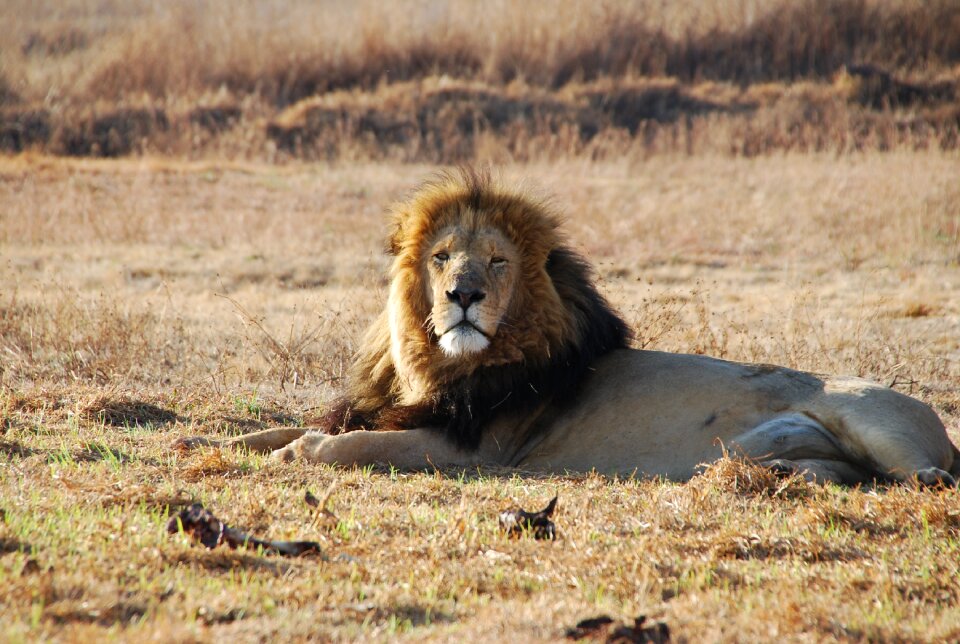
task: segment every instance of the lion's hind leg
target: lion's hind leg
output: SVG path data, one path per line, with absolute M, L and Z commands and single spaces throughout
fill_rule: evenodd
M 794 412 L 777 416 L 736 437 L 730 446 L 734 452 L 781 471 L 801 473 L 810 480 L 827 481 L 850 485 L 869 482 L 876 479 L 898 480 L 907 484 L 929 487 L 956 487 L 958 477 L 938 466 L 925 456 L 928 450 L 923 449 L 924 430 L 936 437 L 935 432 L 927 428 L 912 432 L 892 431 L 879 422 L 874 426 L 883 430 L 873 430 L 866 438 L 871 438 L 860 449 L 841 445 L 837 437 L 810 415 Z M 849 444 L 857 445 L 848 439 L 858 428 L 853 422 L 844 424 Z M 954 458 L 954 470 L 958 466 Z
M 873 478 L 870 473 L 851 460 L 829 432 L 817 421 L 809 416 L 799 413 L 788 413 L 773 418 L 738 436 L 732 441 L 730 448 L 735 453 L 757 461 L 762 465 L 787 474 L 802 474 L 806 479 L 821 483 L 832 482 L 850 485 L 867 482 Z
M 879 476 L 911 485 L 933 487 L 956 487 L 958 465 L 956 447 L 952 444 L 940 419 L 930 407 L 922 402 L 886 387 L 854 378 L 836 378 L 827 383 L 824 396 L 812 404 L 810 411 L 827 425 L 844 447 L 848 460 L 869 468 Z

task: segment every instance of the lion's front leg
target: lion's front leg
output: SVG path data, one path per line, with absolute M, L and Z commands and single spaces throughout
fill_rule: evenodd
M 484 461 L 480 452 L 458 449 L 438 431 L 422 429 L 399 431 L 357 431 L 333 436 L 312 432 L 273 452 L 270 459 L 286 462 L 300 459 L 314 463 L 338 464 L 343 466 L 390 465 L 402 470 L 418 470 L 441 466 L 473 467 Z
M 214 447 L 218 448 L 241 447 L 260 453 L 273 452 L 306 434 L 310 430 L 299 427 L 277 427 L 249 434 L 227 438 L 191 437 L 181 438 L 173 442 L 172 447 L 179 451 L 188 451 L 201 447 Z

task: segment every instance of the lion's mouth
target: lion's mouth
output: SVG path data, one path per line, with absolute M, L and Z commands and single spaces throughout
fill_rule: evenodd
M 447 329 L 442 335 L 445 335 L 457 329 L 463 329 L 471 331 L 475 331 L 480 334 L 489 339 L 491 337 L 485 331 L 468 320 L 465 319 Z

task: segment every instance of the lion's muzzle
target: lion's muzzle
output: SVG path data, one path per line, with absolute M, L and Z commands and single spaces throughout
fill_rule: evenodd
M 467 293 L 454 291 L 448 293 L 448 298 L 460 306 L 447 306 L 444 329 L 439 334 L 439 346 L 447 356 L 457 356 L 479 352 L 487 348 L 490 343 L 488 335 L 481 327 L 477 302 L 483 299 L 484 295 L 479 291 Z
M 478 269 L 470 267 L 460 273 L 451 285 L 453 288 L 444 291 L 446 301 L 441 306 L 442 311 L 433 315 L 439 338 L 439 346 L 447 356 L 453 357 L 480 352 L 488 347 L 490 343 L 489 335 L 484 324 L 484 315 L 481 311 L 481 304 L 487 296 L 478 274 Z

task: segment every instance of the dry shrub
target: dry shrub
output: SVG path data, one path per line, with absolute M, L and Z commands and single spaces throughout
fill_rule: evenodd
M 845 88 L 849 98 L 865 106 L 877 109 L 939 103 L 956 99 L 956 84 L 950 80 L 935 80 L 927 82 L 916 82 L 899 78 L 876 65 L 847 65 L 834 79 L 834 83 Z
M 51 135 L 52 127 L 51 116 L 49 110 L 32 108 L 16 109 L 10 109 L 0 110 L 0 150 L 11 152 L 20 152 L 35 146 L 43 146 L 48 143 Z
M 245 351 L 241 361 L 246 377 L 251 381 L 266 379 L 275 380 L 281 391 L 289 385 L 293 390 L 299 385 L 325 383 L 340 383 L 356 349 L 351 339 L 361 336 L 357 318 L 344 317 L 336 311 L 321 315 L 317 320 L 304 321 L 294 320 L 284 333 L 270 327 L 266 322 L 250 312 L 239 302 L 227 296 L 221 296 L 232 304 L 243 326 L 243 336 L 241 343 Z
M 421 82 L 401 83 L 381 88 L 374 92 L 338 92 L 301 101 L 282 112 L 268 127 L 267 132 L 282 150 L 309 157 L 334 158 L 349 155 L 349 146 L 363 146 L 368 154 L 378 158 L 398 155 L 408 159 L 430 159 L 439 162 L 451 162 L 474 158 L 476 141 L 484 134 L 492 134 L 516 155 L 526 139 L 556 136 L 565 125 L 570 125 L 579 139 L 589 139 L 599 131 L 601 114 L 597 110 L 537 89 L 517 84 L 504 88 L 476 82 L 459 82 L 444 78 L 431 78 Z
M 773 103 L 761 107 L 752 118 L 741 122 L 742 132 L 737 136 L 743 146 L 737 151 L 746 157 L 778 150 L 795 150 L 804 152 L 821 151 L 842 148 L 848 132 L 856 131 L 856 127 L 851 127 L 851 117 L 844 99 L 826 87 L 808 83 L 798 83 L 788 89 Z
M 470 78 L 478 72 L 481 60 L 479 52 L 469 51 L 471 39 L 460 33 L 436 33 L 393 26 L 394 20 L 367 15 L 344 30 L 332 27 L 327 15 L 310 6 L 280 7 L 268 2 L 259 6 L 231 7 L 229 17 L 215 12 L 199 13 L 190 5 L 178 4 L 150 16 L 133 29 L 121 32 L 110 41 L 110 46 L 79 83 L 80 92 L 116 100 L 132 94 L 145 93 L 155 97 L 189 94 L 224 87 L 238 94 L 258 94 L 274 104 L 285 105 L 311 95 L 341 88 L 371 88 L 386 78 L 396 81 L 441 73 Z M 263 21 L 263 11 L 286 14 L 278 21 Z M 278 28 L 295 21 L 291 29 Z M 221 24 L 229 19 L 229 29 L 224 29 Z
M 872 3 L 861 0 L 807 0 L 778 7 L 771 7 L 754 21 L 736 30 L 725 30 L 722 24 L 684 42 L 673 68 L 668 68 L 667 73 L 683 77 L 703 77 L 744 82 L 829 76 L 850 62 L 864 61 L 896 68 L 919 68 L 956 61 L 960 55 L 960 32 L 955 28 L 960 22 L 956 0 L 936 0 L 926 3 Z
M 689 12 L 682 35 L 676 35 L 654 23 L 646 13 L 627 8 L 607 9 L 607 13 L 561 47 L 530 47 L 532 54 L 519 66 L 527 79 L 538 79 L 554 88 L 574 79 L 585 80 L 629 74 L 674 76 L 685 80 L 708 79 L 735 81 L 741 83 L 829 76 L 851 61 L 867 61 L 888 66 L 922 68 L 932 64 L 950 63 L 960 57 L 960 37 L 943 26 L 958 24 L 956 1 L 944 0 L 920 6 L 904 3 L 873 4 L 855 0 L 809 0 L 777 6 L 768 5 L 757 19 L 739 21 L 725 17 L 698 29 L 696 11 Z M 541 51 L 555 52 L 555 58 L 543 61 Z
M 121 100 L 129 96 L 145 93 L 157 98 L 186 93 L 203 85 L 204 65 L 198 65 L 196 61 L 205 60 L 209 64 L 215 60 L 208 38 L 203 37 L 204 26 L 200 22 L 201 16 L 175 9 L 167 13 L 158 13 L 148 16 L 133 29 L 127 29 L 103 38 L 99 53 L 76 82 L 80 89 L 79 96 L 92 100 Z
M 312 159 L 359 158 L 410 160 L 450 163 L 483 157 L 478 146 L 495 142 L 503 150 L 496 155 L 522 161 L 560 155 L 601 157 L 600 149 L 620 155 L 638 146 L 647 152 L 680 151 L 690 154 L 720 149 L 737 155 L 752 156 L 779 151 L 845 151 L 951 145 L 958 123 L 932 112 L 911 113 L 875 112 L 854 102 L 843 84 L 802 82 L 790 86 L 769 84 L 756 91 L 714 83 L 684 84 L 675 79 L 608 79 L 585 84 L 569 84 L 561 91 L 549 91 L 518 82 L 506 86 L 433 77 L 424 80 L 384 85 L 372 91 L 339 91 L 302 100 L 281 111 L 265 130 L 282 152 Z M 612 140 L 620 143 L 610 150 Z
M 127 107 L 121 106 L 101 112 L 84 110 L 79 113 L 70 113 L 60 124 L 50 145 L 54 151 L 70 156 L 115 157 L 145 151 L 148 140 L 154 140 L 169 129 L 170 123 L 164 110 L 150 107 Z
M 240 106 L 232 102 L 222 101 L 212 105 L 201 105 L 191 109 L 187 115 L 187 121 L 209 132 L 218 133 L 229 129 L 239 121 L 242 115 L 242 110 Z
M 97 105 L 53 110 L 32 107 L 12 108 L 0 111 L 0 151 L 19 152 L 33 148 L 40 148 L 56 154 L 71 156 L 117 157 L 147 151 L 152 147 L 162 143 L 172 124 L 164 109 L 149 105 L 107 104 L 101 103 Z M 205 129 L 224 128 L 216 119 L 226 120 L 220 113 L 198 108 L 185 116 L 185 120 Z
M 20 96 L 15 90 L 13 84 L 8 77 L 7 74 L 0 70 L 0 107 L 4 107 L 8 105 L 13 105 L 20 102 Z

